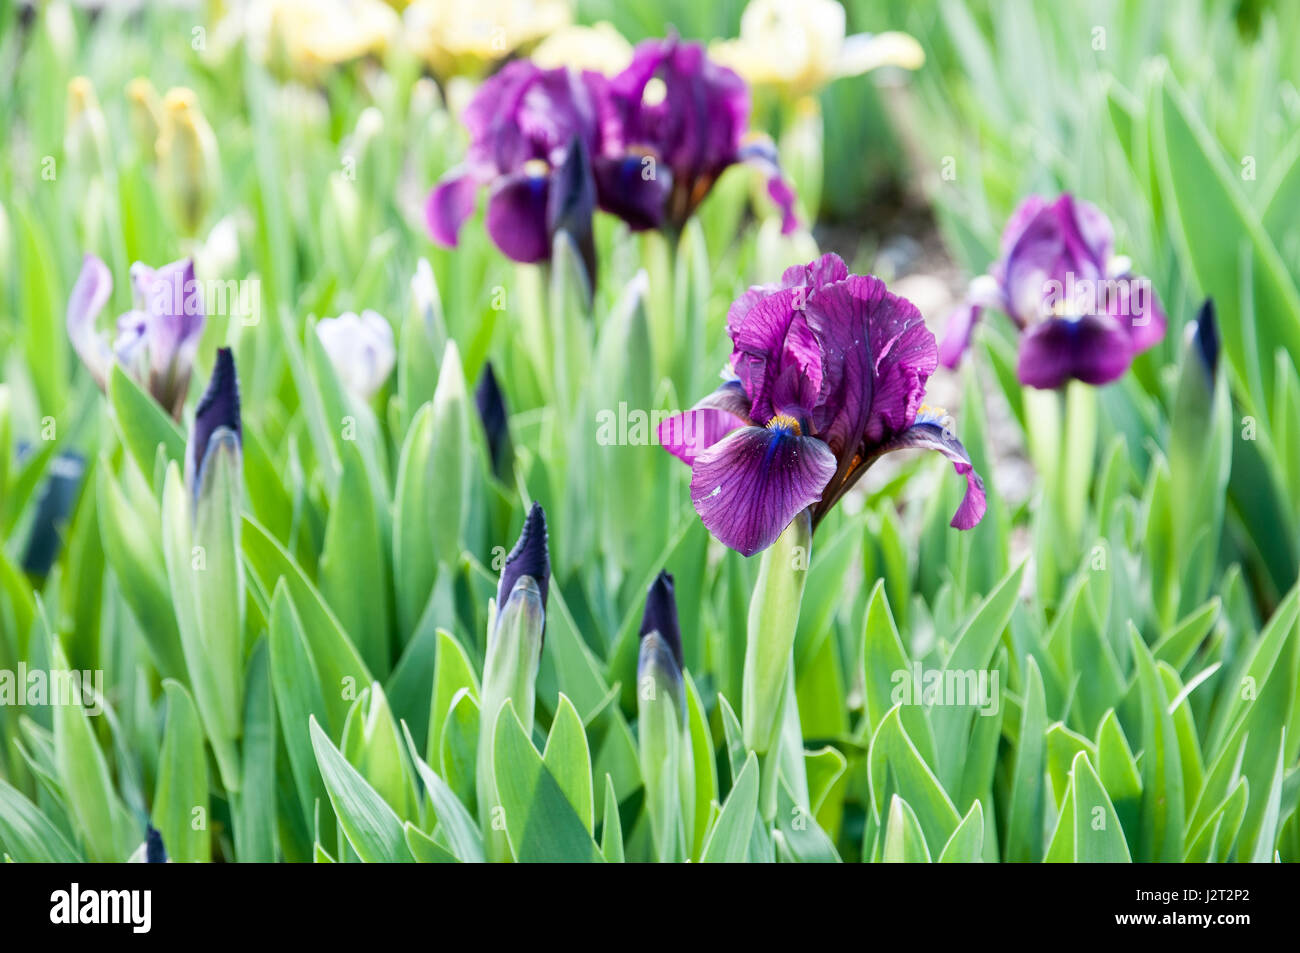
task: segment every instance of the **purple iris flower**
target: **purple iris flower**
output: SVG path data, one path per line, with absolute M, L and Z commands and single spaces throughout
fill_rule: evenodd
M 460 228 L 473 212 L 478 189 L 489 188 L 485 227 L 494 243 L 509 259 L 526 263 L 549 260 L 554 234 L 562 228 L 572 234 L 592 272 L 591 219 L 597 199 L 589 161 L 600 152 L 610 121 L 607 80 L 600 73 L 562 68 L 542 69 L 526 59 L 511 62 L 482 85 L 461 116 L 471 138 L 465 161 L 442 178 L 426 202 L 426 220 L 433 240 L 446 247 L 456 247 Z
M 81 359 L 101 388 L 105 388 L 114 361 L 136 378 L 173 417 L 179 421 L 188 392 L 191 373 L 205 318 L 192 260 L 185 259 L 154 269 L 140 262 L 130 268 L 135 307 L 118 317 L 112 345 L 94 324 L 112 294 L 113 278 L 107 266 L 97 257 L 88 253 L 68 302 L 66 320 L 70 340 Z
M 746 84 L 735 72 L 708 59 L 702 46 L 672 37 L 641 42 L 635 49 L 632 63 L 610 82 L 610 96 L 617 121 L 601 155 L 594 160 L 600 207 L 623 218 L 634 229 L 655 228 L 666 222 L 679 229 L 707 195 L 719 175 L 732 164 L 748 161 L 768 174 L 768 193 L 783 212 L 783 232 L 795 230 L 794 192 L 781 176 L 772 142 L 749 136 L 750 97 Z
M 691 500 L 707 528 L 722 542 L 749 557 L 771 545 L 799 512 L 811 506 L 814 527 L 880 456 L 895 449 L 922 448 L 941 451 L 967 481 L 966 494 L 950 525 L 962 530 L 976 526 L 985 512 L 984 487 L 963 446 L 944 424 L 939 413 L 922 406 L 926 381 L 937 365 L 936 342 L 913 303 L 890 293 L 876 277 L 851 275 L 839 256 L 828 254 L 813 262 L 788 269 L 779 285 L 752 287 L 733 304 L 726 319 L 734 347 L 730 363 L 735 376 L 689 411 L 669 417 L 658 429 L 660 443 L 692 467 Z
M 1132 276 L 1127 259 L 1113 255 L 1114 234 L 1110 221 L 1094 205 L 1065 193 L 1053 201 L 1031 195 L 1015 210 L 1002 235 L 999 258 L 987 274 L 973 281 L 967 302 L 950 317 L 939 356 L 946 367 L 955 367 L 969 346 L 972 333 L 986 307 L 1001 310 L 1011 317 L 1021 332 L 1018 377 L 1023 385 L 1054 390 L 1073 378 L 1097 386 L 1121 377 L 1136 355 L 1157 344 L 1165 336 L 1166 317 L 1148 279 Z

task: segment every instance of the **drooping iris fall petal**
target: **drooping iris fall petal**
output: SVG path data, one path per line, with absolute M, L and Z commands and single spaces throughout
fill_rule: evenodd
M 1054 389 L 1073 379 L 1094 385 L 1102 385 L 1117 379 L 1127 370 L 1132 359 L 1132 346 L 1130 336 L 1120 324 L 1106 316 L 1087 316 L 1076 319 L 1053 318 L 1031 327 L 1022 337 L 1017 368 L 1018 379 L 1025 385 L 1043 389 Z
M 768 427 L 748 426 L 735 431 L 697 456 L 692 469 L 691 500 L 703 523 L 720 541 L 748 557 L 770 546 L 798 512 L 821 499 L 822 491 L 836 469 L 835 458 L 826 444 L 812 437 L 799 435 L 787 426 Z
M 966 477 L 967 489 L 962 501 L 953 517 L 950 525 L 957 529 L 971 529 L 980 522 L 986 511 L 986 499 L 983 480 L 975 471 L 967 451 L 937 415 L 923 413 L 919 414 L 914 424 L 896 435 L 877 449 L 877 454 L 909 449 L 928 449 L 940 452 L 951 461 L 957 473 Z

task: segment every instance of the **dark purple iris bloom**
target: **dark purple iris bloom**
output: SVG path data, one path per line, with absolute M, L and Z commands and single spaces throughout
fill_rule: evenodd
M 945 366 L 955 367 L 969 346 L 972 332 L 986 307 L 1003 310 L 1021 331 L 1018 376 L 1023 385 L 1054 390 L 1073 378 L 1097 386 L 1121 377 L 1136 355 L 1157 344 L 1165 335 L 1166 317 L 1148 279 L 1131 275 L 1127 258 L 1113 256 L 1114 235 L 1110 221 L 1094 205 L 1065 193 L 1053 201 L 1031 195 L 1016 209 L 1002 234 L 1000 256 L 988 273 L 972 283 L 968 300 L 950 318 L 939 354 Z
M 493 241 L 508 258 L 525 263 L 549 260 L 554 234 L 562 228 L 575 238 L 590 270 L 593 266 L 590 228 L 597 198 L 589 161 L 600 152 L 609 125 L 608 82 L 600 73 L 559 68 L 545 70 L 524 59 L 508 64 L 482 85 L 462 115 L 471 139 L 464 163 L 444 176 L 426 202 L 426 221 L 434 241 L 447 247 L 456 247 L 460 227 L 473 212 L 478 189 L 489 187 L 485 227 Z
M 707 195 L 719 175 L 732 164 L 748 161 L 767 173 L 769 194 L 783 212 L 783 229 L 787 234 L 796 228 L 793 190 L 781 177 L 772 143 L 748 136 L 750 101 L 747 85 L 735 72 L 708 59 L 702 45 L 669 38 L 641 42 L 635 49 L 632 63 L 610 82 L 610 97 L 617 122 L 602 154 L 594 160 L 600 207 L 624 219 L 634 229 L 655 228 L 666 222 L 679 229 Z
M 922 406 L 926 381 L 937 365 L 936 343 L 914 304 L 887 291 L 883 282 L 872 276 L 851 275 L 838 255 L 828 254 L 810 264 L 787 269 L 780 284 L 751 288 L 733 304 L 726 319 L 734 347 L 730 365 L 736 376 L 687 412 L 667 418 L 659 429 L 659 440 L 670 452 L 692 466 L 691 499 L 705 526 L 722 542 L 747 556 L 769 547 L 800 511 L 812 505 L 813 527 L 881 455 L 894 450 L 921 448 L 941 451 L 967 479 L 967 492 L 950 525 L 963 530 L 977 525 L 986 510 L 983 484 L 961 442 L 944 426 L 939 413 Z

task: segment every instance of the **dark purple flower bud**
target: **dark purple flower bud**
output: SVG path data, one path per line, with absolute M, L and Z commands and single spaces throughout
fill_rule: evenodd
M 670 650 L 678 669 L 684 669 L 684 663 L 672 575 L 662 570 L 649 588 L 639 634 L 643 638 L 653 632 L 658 632 Z
M 496 378 L 492 364 L 486 362 L 475 389 L 475 401 L 479 417 L 483 426 L 493 472 L 500 478 L 504 480 L 509 472 L 512 453 L 512 447 L 508 423 L 508 413 L 504 395 Z
M 800 511 L 811 507 L 814 527 L 882 453 L 909 448 L 935 449 L 947 456 L 967 482 L 967 493 L 951 524 L 965 530 L 979 523 L 985 508 L 983 484 L 961 444 L 922 403 L 926 383 L 937 364 L 937 346 L 916 308 L 907 300 L 891 294 L 877 277 L 851 275 L 839 257 L 829 254 L 809 264 L 788 269 L 779 284 L 750 288 L 730 308 L 726 321 L 734 346 L 730 367 L 736 376 L 690 410 L 666 419 L 658 437 L 667 450 L 692 466 L 691 499 L 703 522 L 718 539 L 747 556 L 769 547 Z
M 160 832 L 150 824 L 146 833 L 146 855 L 145 859 L 147 863 L 168 863 L 168 856 Z
M 497 595 L 497 612 L 502 613 L 509 597 L 519 579 L 525 576 L 531 577 L 536 583 L 540 592 L 543 611 L 546 607 L 549 593 L 550 569 L 545 513 L 540 504 L 534 502 L 526 518 L 518 540 L 506 559 L 500 580 Z
M 52 462 L 29 530 L 27 546 L 22 561 L 24 571 L 36 577 L 45 577 L 54 564 L 62 547 L 65 524 L 75 505 L 84 472 L 84 459 L 75 453 L 64 453 L 56 456 Z
M 1045 389 L 1058 388 L 1072 378 L 1099 386 L 1123 375 L 1135 356 L 1163 339 L 1167 321 L 1148 279 L 1131 275 L 1127 259 L 1113 255 L 1114 236 L 1110 222 L 1094 205 L 1065 193 L 1052 202 L 1032 195 L 1016 209 L 1003 232 L 999 259 L 971 287 L 967 302 L 950 317 L 940 355 L 945 366 L 955 367 L 969 345 L 973 329 L 986 308 L 1003 310 L 1022 333 L 1017 376 L 1024 385 Z
M 594 288 L 597 279 L 596 260 L 592 222 L 596 207 L 596 187 L 586 146 L 580 137 L 575 137 L 564 158 L 553 174 L 546 213 L 548 239 L 562 231 L 569 235 L 574 242 L 582 258 L 589 281 Z
M 186 477 L 192 493 L 197 499 L 210 455 L 216 448 L 215 439 L 232 440 L 236 450 L 242 448 L 242 428 L 238 379 L 232 352 L 228 347 L 218 348 L 214 369 L 207 389 L 197 407 L 187 453 Z
M 1220 340 L 1217 326 L 1216 309 L 1212 298 L 1207 297 L 1200 309 L 1192 332 L 1194 351 L 1199 357 L 1207 375 L 1211 389 L 1217 376 L 1220 348 Z

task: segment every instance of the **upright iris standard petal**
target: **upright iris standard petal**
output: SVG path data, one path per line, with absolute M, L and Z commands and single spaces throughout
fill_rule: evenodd
M 526 518 L 518 540 L 506 558 L 499 584 L 497 595 L 498 614 L 502 612 L 518 580 L 526 575 L 536 582 L 544 612 L 549 594 L 550 568 L 547 527 L 544 511 L 540 504 L 534 502 Z
M 775 427 L 748 426 L 735 431 L 696 457 L 692 470 L 691 501 L 706 527 L 722 542 L 748 557 L 770 546 L 798 512 L 821 499 L 823 489 L 836 471 L 835 457 L 825 443 L 814 438 L 800 435 L 794 421 L 780 421 Z
M 967 498 L 952 525 L 964 529 L 976 525 L 984 513 L 983 485 L 956 437 L 920 415 L 927 380 L 938 364 L 938 348 L 915 305 L 891 293 L 877 277 L 851 275 L 838 256 L 827 256 L 786 271 L 779 284 L 751 287 L 730 308 L 726 322 L 734 345 L 730 363 L 736 376 L 689 411 L 669 417 L 658 430 L 661 444 L 692 468 L 691 499 L 703 522 L 718 539 L 747 556 L 769 547 L 800 512 L 809 508 L 813 529 L 882 453 L 905 446 L 929 447 L 945 453 L 968 482 Z
M 874 444 L 907 427 L 922 402 L 926 381 L 937 365 L 937 351 L 933 335 L 927 329 L 919 312 L 912 303 L 888 292 L 884 283 L 874 276 L 851 276 L 821 288 L 808 298 L 807 321 L 816 338 L 823 362 L 824 374 L 817 424 L 842 464 L 866 441 Z
M 234 359 L 230 348 L 224 347 L 217 350 L 216 360 L 209 385 L 196 410 L 186 460 L 186 481 L 195 497 L 200 492 L 205 468 L 215 438 L 224 433 L 231 433 L 237 446 L 242 446 L 242 426 L 238 380 Z
M 132 274 L 139 305 L 147 316 L 148 377 L 149 389 L 164 407 L 179 419 L 188 392 L 191 373 L 205 321 L 202 302 L 192 260 L 184 259 L 153 270 L 132 268 Z

